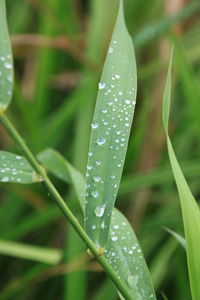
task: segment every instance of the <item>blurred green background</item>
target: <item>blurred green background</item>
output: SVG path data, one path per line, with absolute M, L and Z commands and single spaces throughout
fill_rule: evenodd
M 172 43 L 174 47 L 172 102 L 170 124 L 170 134 L 174 148 L 194 196 L 198 200 L 200 193 L 199 177 L 200 173 L 200 83 L 200 1 L 174 0 L 136 0 L 132 1 L 124 0 L 126 24 L 134 43 L 138 72 L 138 94 L 135 114 L 125 166 L 116 206 L 126 215 L 136 232 L 148 264 L 158 299 L 163 299 L 162 292 L 171 300 L 191 300 L 185 251 L 162 227 L 166 226 L 183 235 L 183 229 L 179 199 L 170 167 L 167 152 L 161 112 L 162 97 Z M 85 173 L 91 123 L 96 99 L 97 89 L 106 53 L 116 17 L 118 0 L 58 0 L 7 0 L 7 14 L 15 65 L 15 83 L 12 103 L 9 109 L 8 114 L 35 155 L 49 146 L 61 152 L 76 168 Z M 119 299 L 113 285 L 95 261 L 90 260 L 85 251 L 85 246 L 76 234 L 40 184 L 27 185 L 7 184 L 1 183 L 0 196 L 0 239 L 35 246 L 58 250 L 56 259 L 46 263 L 33 255 L 33 259 L 14 257 L 20 255 L 0 255 L 0 299 L 29 299 L 92 300 Z M 71 187 L 52 176 L 53 182 L 73 212 L 82 220 L 82 216 L 74 193 Z M 20 153 L 1 126 L 0 129 L 0 149 L 16 153 Z

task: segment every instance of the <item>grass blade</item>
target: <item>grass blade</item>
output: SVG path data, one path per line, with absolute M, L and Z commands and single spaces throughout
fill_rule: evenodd
M 6 14 L 5 6 L 5 2 L 4 0 L 0 0 L 0 29 L 1 27 L 0 34 L 0 42 L 1 40 L 0 47 L 0 116 L 3 114 L 10 102 L 11 98 L 12 91 L 13 85 L 13 68 L 12 55 L 10 42 L 7 25 Z
M 39 262 L 46 263 L 54 265 L 59 263 L 63 255 L 63 254 L 60 250 L 44 248 L 25 244 L 11 241 L 0 240 L 0 253 L 2 254 L 11 256 L 19 258 L 31 260 Z
M 27 159 L 21 156 L 13 154 L 8 152 L 0 151 L 0 181 L 3 182 L 12 182 L 24 184 L 28 184 L 36 182 L 40 182 L 43 181 L 42 177 L 35 172 L 27 160 Z
M 176 238 L 176 239 L 182 246 L 186 251 L 186 242 L 184 238 L 180 235 L 174 231 L 166 227 L 163 228 L 169 233 Z
M 172 58 L 173 52 L 172 52 L 170 60 L 167 78 L 163 99 L 163 121 L 166 133 L 168 150 L 171 165 L 179 193 L 182 211 L 186 242 L 187 252 L 187 258 L 189 273 L 191 290 L 193 299 L 194 300 L 200 299 L 200 286 L 199 284 L 200 272 L 200 214 L 199 207 L 192 194 L 188 186 L 180 167 L 175 155 L 168 133 L 168 125 L 170 106 L 171 79 L 171 74 Z
M 132 228 L 127 220 L 115 207 L 111 217 L 111 234 L 109 235 L 108 244 L 103 255 L 115 271 L 117 276 L 123 281 L 133 299 L 156 299 L 146 263 L 137 239 Z M 59 161 L 63 160 L 65 168 L 66 168 L 72 178 L 76 178 L 77 179 L 72 181 L 74 187 L 82 209 L 84 211 L 84 197 L 82 196 L 85 189 L 85 181 L 84 176 L 73 167 L 57 152 L 51 149 L 48 149 L 38 155 L 38 157 L 41 163 L 46 162 L 45 156 L 47 155 L 49 160 L 54 160 L 59 157 Z M 47 170 L 58 176 L 58 172 L 51 165 L 47 163 Z M 60 173 L 59 178 L 65 178 Z M 64 169 L 59 168 L 59 172 Z M 62 174 L 64 175 L 66 171 Z
M 121 0 L 118 16 L 105 63 L 101 80 L 99 84 L 99 91 L 92 126 L 89 152 L 87 170 L 85 212 L 85 229 L 87 234 L 94 243 L 100 254 L 102 254 L 107 243 L 111 216 L 119 185 L 126 153 L 130 130 L 135 107 L 136 89 L 136 66 L 132 41 L 127 31 L 124 21 L 122 1 Z

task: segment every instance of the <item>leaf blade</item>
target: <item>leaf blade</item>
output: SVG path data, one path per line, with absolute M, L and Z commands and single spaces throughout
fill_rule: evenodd
M 37 174 L 27 160 L 27 159 L 21 156 L 11 153 L 3 151 L 0 151 L 0 181 L 3 182 L 8 182 L 26 184 L 34 183 L 43 181 L 43 178 L 38 174 Z
M 88 160 L 86 184 L 85 219 L 85 229 L 87 234 L 99 250 L 99 253 L 103 253 L 107 242 L 109 231 L 111 215 L 119 186 L 127 148 L 128 140 L 136 102 L 136 66 L 132 40 L 127 31 L 124 20 L 122 2 L 121 0 L 118 16 L 103 70 L 101 81 L 99 84 L 99 89 L 92 127 Z M 104 228 L 101 224 L 105 224 Z
M 1 27 L 0 34 L 0 116 L 2 115 L 8 106 L 10 102 L 12 94 L 13 82 L 13 65 L 11 48 L 8 30 L 7 25 L 6 15 L 5 2 L 4 0 L 0 0 L 0 29 Z
M 165 89 L 163 97 L 163 121 L 167 139 L 167 144 L 170 161 L 179 194 L 182 211 L 186 242 L 187 252 L 187 258 L 188 266 L 192 296 L 194 300 L 200 299 L 200 287 L 199 283 L 200 273 L 200 218 L 200 212 L 199 207 L 191 192 L 185 179 L 175 155 L 171 141 L 168 134 L 168 128 L 170 105 L 171 81 L 171 72 L 173 51 L 172 51 L 169 65 L 168 72 Z

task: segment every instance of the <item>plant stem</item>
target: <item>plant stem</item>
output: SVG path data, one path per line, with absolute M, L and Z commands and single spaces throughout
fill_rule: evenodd
M 29 149 L 24 141 L 15 128 L 6 116 L 5 113 L 0 119 L 2 124 L 11 137 L 20 148 L 23 153 L 36 172 L 44 179 L 44 184 L 54 200 L 65 216 L 81 238 L 85 243 L 99 263 L 100 263 L 104 270 L 106 272 L 122 295 L 128 300 L 134 300 L 129 293 L 129 289 L 124 284 L 118 277 L 108 262 L 103 256 L 99 256 L 96 248 L 81 226 L 64 201 L 48 177 L 45 171 L 37 161 Z

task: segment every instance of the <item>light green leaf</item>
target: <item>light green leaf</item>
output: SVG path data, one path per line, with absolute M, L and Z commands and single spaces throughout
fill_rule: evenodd
M 1 240 L 0 241 L 0 254 L 7 255 L 14 257 L 31 260 L 39 262 L 46 263 L 54 265 L 59 263 L 63 255 L 63 254 L 60 250 L 45 248 L 40 247 L 11 241 Z
M 27 159 L 21 156 L 13 154 L 8 152 L 0 151 L 0 181 L 3 182 L 13 182 L 17 183 L 26 184 L 43 181 L 42 177 L 35 172 L 27 160 Z
M 175 155 L 168 133 L 168 125 L 170 105 L 171 81 L 171 74 L 172 58 L 173 52 L 172 50 L 169 66 L 166 84 L 163 99 L 163 121 L 166 133 L 168 150 L 171 165 L 179 193 L 182 211 L 186 242 L 187 253 L 187 257 L 191 289 L 193 300 L 197 300 L 200 299 L 200 286 L 199 282 L 200 274 L 200 215 L 199 207 L 192 194 L 188 186 L 180 167 Z
M 0 0 L 0 116 L 3 114 L 9 104 L 11 97 L 13 85 L 13 68 L 12 55 L 10 42 L 7 25 L 6 14 L 5 6 L 5 2 L 4 0 Z
M 174 231 L 166 227 L 164 227 L 165 230 L 175 237 L 177 241 L 181 244 L 184 249 L 186 250 L 186 242 L 184 238 L 180 235 Z
M 156 299 L 154 291 L 148 269 L 140 246 L 136 236 L 128 221 L 122 213 L 115 208 L 112 214 L 111 225 L 111 229 L 106 249 L 103 255 L 110 264 L 120 278 L 123 283 L 127 285 L 133 298 L 138 300 L 149 299 Z
M 124 163 L 131 126 L 136 102 L 136 65 L 132 41 L 127 31 L 124 21 L 122 1 L 121 0 L 118 16 L 106 59 L 100 84 L 92 126 L 87 168 L 85 212 L 85 229 L 87 234 L 94 243 L 100 254 L 102 254 L 107 243 L 110 225 L 110 220 L 120 181 Z
M 146 263 L 136 236 L 128 221 L 115 207 L 111 217 L 111 233 L 109 236 L 108 243 L 103 255 L 105 258 L 111 265 L 116 273 L 125 284 L 130 291 L 130 294 L 136 299 L 156 299 Z M 67 171 L 63 171 L 64 168 L 59 168 L 59 172 L 64 172 L 63 174 L 59 174 L 59 178 L 63 178 L 65 182 L 68 182 L 64 178 L 64 173 L 69 172 L 71 178 L 76 178 L 76 180 L 71 180 L 80 203 L 82 210 L 84 210 L 84 197 L 82 196 L 85 190 L 85 181 L 84 176 L 80 173 L 56 151 L 51 149 L 48 149 L 38 155 L 40 162 L 45 161 L 45 153 L 47 153 L 50 159 L 54 160 L 58 157 L 63 160 L 63 165 Z M 54 168 L 50 165 L 47 164 L 47 170 L 58 176 L 58 170 L 55 172 L 56 164 Z
M 85 188 L 85 181 L 83 175 L 78 171 L 58 152 L 53 149 L 49 148 L 42 152 L 37 155 L 38 160 L 44 165 L 47 171 L 49 171 L 57 177 L 61 179 L 67 183 L 72 183 L 74 187 L 80 203 L 82 210 L 84 210 L 84 202 L 85 196 L 84 192 Z

